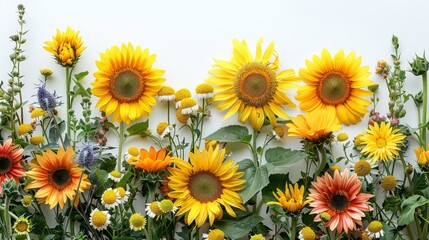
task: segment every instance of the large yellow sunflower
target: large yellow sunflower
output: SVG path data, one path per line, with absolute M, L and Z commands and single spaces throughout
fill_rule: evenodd
M 366 134 L 361 137 L 362 144 L 366 145 L 361 151 L 361 153 L 369 154 L 369 157 L 372 157 L 372 161 L 375 162 L 379 160 L 387 161 L 391 160 L 396 157 L 399 153 L 399 149 L 400 145 L 404 145 L 404 141 L 405 137 L 402 133 L 398 133 L 399 129 L 392 129 L 389 122 L 383 122 L 379 125 L 376 121 L 374 125 L 370 125 L 368 130 Z
M 340 130 L 341 126 L 337 119 L 333 110 L 331 111 L 327 109 L 323 110 L 315 111 L 305 114 L 307 115 L 299 115 L 295 118 L 293 118 L 291 123 L 286 124 L 288 128 L 288 136 L 302 137 L 310 141 L 316 141 L 321 139 L 327 136 L 331 133 Z
M 307 85 L 299 87 L 296 98 L 300 103 L 300 109 L 308 112 L 320 109 L 332 108 L 336 110 L 336 115 L 340 121 L 346 125 L 357 124 L 368 111 L 367 107 L 372 103 L 362 97 L 371 95 L 371 92 L 363 89 L 373 84 L 368 78 L 370 75 L 369 66 L 361 67 L 361 57 L 357 57 L 353 51 L 346 58 L 343 50 L 339 51 L 333 59 L 327 49 L 323 49 L 321 57 L 313 55 L 313 61 L 306 60 L 306 64 L 307 68 L 299 70 L 299 76 Z
M 139 46 L 135 48 L 130 42 L 128 45 L 122 44 L 121 48 L 114 46 L 105 52 L 100 54 L 100 60 L 95 62 L 99 70 L 94 73 L 95 81 L 91 83 L 93 87 L 92 92 L 95 96 L 100 97 L 96 107 L 105 112 L 108 116 L 113 114 L 113 121 L 129 123 L 143 116 L 148 116 L 152 110 L 151 107 L 156 105 L 155 96 L 161 88 L 165 79 L 162 77 L 165 71 L 163 70 L 151 68 L 156 59 L 156 54 L 149 55 L 149 49 L 143 49 Z
M 295 104 L 284 94 L 289 89 L 297 86 L 291 82 L 297 81 L 294 70 L 291 69 L 278 72 L 278 66 L 279 60 L 276 52 L 274 49 L 274 42 L 271 42 L 265 52 L 262 52 L 262 38 L 257 43 L 255 59 L 252 55 L 244 40 L 240 41 L 234 39 L 233 42 L 234 49 L 231 61 L 215 60 L 214 68 L 209 71 L 213 76 L 206 79 L 207 82 L 216 85 L 215 92 L 214 101 L 223 101 L 218 107 L 219 110 L 229 109 L 224 118 L 225 119 L 231 116 L 238 111 L 239 115 L 238 118 L 240 122 L 245 123 L 249 118 L 253 127 L 258 131 L 262 126 L 266 115 L 272 126 L 276 125 L 276 116 L 285 119 L 289 119 L 288 115 L 284 112 L 282 105 L 287 105 L 288 107 L 295 108 Z
M 220 150 L 217 146 L 215 149 L 211 148 L 208 150 L 204 149 L 201 153 L 196 149 L 195 153 L 190 153 L 190 163 L 183 160 L 179 160 L 175 161 L 176 168 L 169 168 L 171 175 L 168 185 L 171 189 L 168 196 L 175 199 L 175 205 L 181 208 L 176 215 L 186 214 L 185 218 L 186 224 L 191 224 L 195 220 L 196 226 L 201 227 L 208 218 L 211 226 L 215 219 L 220 219 L 223 215 L 222 205 L 230 216 L 236 217 L 236 215 L 232 207 L 238 208 L 242 210 L 246 210 L 242 204 L 242 197 L 236 192 L 243 189 L 245 180 L 239 179 L 245 174 L 242 172 L 237 172 L 238 166 L 234 163 L 234 159 L 223 162 L 225 154 L 225 150 Z
M 31 170 L 25 173 L 34 180 L 25 187 L 25 189 L 38 189 L 35 195 L 36 198 L 40 198 L 39 202 L 44 202 L 50 205 L 51 209 L 58 204 L 62 209 L 68 199 L 73 200 L 75 195 L 80 176 L 83 170 L 78 164 L 73 164 L 73 159 L 74 153 L 72 148 L 70 147 L 65 151 L 61 146 L 56 154 L 51 150 L 47 150 L 40 155 L 36 155 L 36 160 L 30 163 Z M 83 174 L 81 182 L 79 186 L 79 192 L 82 192 L 91 186 L 86 174 Z M 75 199 L 78 201 L 79 197 Z
M 84 47 L 82 39 L 79 35 L 79 31 L 75 31 L 69 27 L 68 27 L 66 31 L 61 33 L 58 28 L 56 36 L 52 37 L 52 41 L 46 41 L 43 48 L 47 51 L 53 54 L 58 63 L 65 67 L 69 67 L 74 65 L 77 61 L 86 47 Z

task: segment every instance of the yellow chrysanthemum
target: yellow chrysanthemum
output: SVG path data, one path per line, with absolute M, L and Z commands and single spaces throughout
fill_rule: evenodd
M 398 154 L 399 146 L 404 145 L 403 140 L 405 139 L 405 135 L 398 133 L 399 129 L 392 129 L 389 122 L 383 122 L 379 125 L 376 121 L 374 125 L 370 125 L 366 132 L 361 138 L 362 143 L 366 145 L 361 151 L 361 152 L 369 155 L 370 158 L 371 156 L 374 163 L 380 159 L 384 161 L 388 161 L 394 159 Z
M 288 128 L 288 136 L 302 137 L 310 141 L 316 141 L 321 139 L 333 132 L 338 131 L 341 127 L 333 111 L 326 109 L 322 110 L 308 113 L 305 115 L 299 115 L 295 118 L 292 119 L 292 123 L 285 124 Z
M 56 154 L 51 150 L 47 150 L 46 152 L 42 152 L 42 155 L 36 155 L 36 159 L 37 161 L 29 163 L 31 171 L 26 172 L 27 176 L 35 180 L 25 186 L 25 189 L 38 189 L 35 195 L 35 197 L 40 199 L 39 202 L 44 202 L 50 205 L 51 209 L 58 204 L 62 210 L 68 199 L 73 200 L 78 186 L 79 179 L 83 170 L 79 166 L 78 164 L 73 164 L 73 159 L 74 153 L 72 148 L 70 147 L 65 151 L 61 146 Z M 83 192 L 90 187 L 91 183 L 90 183 L 86 174 L 83 174 L 79 187 L 79 192 Z M 80 197 L 76 197 L 76 205 Z
M 242 172 L 237 172 L 238 168 L 233 159 L 224 162 L 225 150 L 219 150 L 219 148 L 211 148 L 208 150 L 205 149 L 201 152 L 195 149 L 194 153 L 190 153 L 190 163 L 180 159 L 174 162 L 177 168 L 168 168 L 171 174 L 170 178 L 169 187 L 173 190 L 169 193 L 169 197 L 176 199 L 174 204 L 181 209 L 176 214 L 181 215 L 185 214 L 185 222 L 190 225 L 194 220 L 198 228 L 202 226 L 208 218 L 211 226 L 215 219 L 220 219 L 223 214 L 222 205 L 229 215 L 235 217 L 236 215 L 232 207 L 245 210 L 242 204 L 242 197 L 236 192 L 243 189 L 245 180 L 239 179 L 245 174 Z
M 95 81 L 91 83 L 93 87 L 92 93 L 100 99 L 96 105 L 101 111 L 105 111 L 107 116 L 113 114 L 113 121 L 129 123 L 143 116 L 148 116 L 152 110 L 151 107 L 156 105 L 155 97 L 166 79 L 162 78 L 165 70 L 151 68 L 156 59 L 156 54 L 149 55 L 149 49 L 143 49 L 139 46 L 135 48 L 130 42 L 128 45 L 122 44 L 122 47 L 114 46 L 105 52 L 100 54 L 100 60 L 95 62 L 99 70 L 94 73 Z
M 52 41 L 46 41 L 45 44 L 44 49 L 54 55 L 57 62 L 63 66 L 68 67 L 73 66 L 78 60 L 82 53 L 85 49 L 82 39 L 79 35 L 79 31 L 75 31 L 69 27 L 68 27 L 66 31 L 61 33 L 58 28 L 56 36 L 52 37 Z
M 346 57 L 343 50 L 340 51 L 332 58 L 328 50 L 324 49 L 320 58 L 314 54 L 313 61 L 306 60 L 306 69 L 299 69 L 299 76 L 307 84 L 300 87 L 295 98 L 300 102 L 300 109 L 308 112 L 320 109 L 334 109 L 339 120 L 346 125 L 357 124 L 368 111 L 367 107 L 372 103 L 362 97 L 371 95 L 372 93 L 364 89 L 374 83 L 367 78 L 370 76 L 369 66 L 361 67 L 362 59 L 353 52 Z
M 299 187 L 297 183 L 295 183 L 295 185 L 290 184 L 286 184 L 285 186 L 285 190 L 284 192 L 279 189 L 277 189 L 277 194 L 273 192 L 274 197 L 277 199 L 277 203 L 276 201 L 269 202 L 266 204 L 271 205 L 277 205 L 281 206 L 287 211 L 293 213 L 295 213 L 303 208 L 306 204 L 310 202 L 309 200 L 304 200 L 304 186 Z
M 276 116 L 287 120 L 290 117 L 284 112 L 282 104 L 294 109 L 295 105 L 285 94 L 289 89 L 296 86 L 293 82 L 297 80 L 294 70 L 291 69 L 278 72 L 279 59 L 274 48 L 274 42 L 270 43 L 265 52 L 262 52 L 262 38 L 257 43 L 255 59 L 244 40 L 240 41 L 233 39 L 234 49 L 231 61 L 215 60 L 214 68 L 209 71 L 213 76 L 206 79 L 207 82 L 216 85 L 215 92 L 214 101 L 223 101 L 218 107 L 219 111 L 229 109 L 224 118 L 225 119 L 237 112 L 239 113 L 238 120 L 243 123 L 249 120 L 253 127 L 258 131 L 262 126 L 267 115 L 271 125 L 275 126 L 277 122 Z
M 424 147 L 420 146 L 416 149 L 414 151 L 417 158 L 417 162 L 420 167 L 426 167 L 428 165 L 429 161 L 429 145 L 428 145 L 426 150 L 425 151 Z

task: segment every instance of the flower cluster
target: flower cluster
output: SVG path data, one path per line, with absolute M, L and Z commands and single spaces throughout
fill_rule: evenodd
M 51 41 L 46 41 L 44 48 L 55 60 L 64 75 L 65 96 L 59 96 L 51 89 L 50 82 L 55 81 L 52 70 L 45 68 L 39 71 L 43 80 L 38 83 L 33 106 L 23 100 L 24 74 L 19 71 L 26 58 L 23 54 L 25 30 L 9 38 L 17 44 L 10 57 L 13 64 L 8 83 L 0 84 L 0 218 L 2 225 L 0 235 L 5 239 L 63 239 L 206 239 L 210 240 L 239 239 L 261 240 L 266 239 L 379 239 L 392 238 L 427 239 L 429 235 L 429 203 L 427 191 L 429 179 L 429 146 L 427 142 L 427 73 L 429 65 L 424 55 L 410 62 L 411 73 L 422 79 L 422 91 L 408 94 L 404 87 L 408 76 L 401 66 L 398 37 L 393 37 L 392 65 L 383 59 L 377 62 L 373 81 L 369 66 L 363 66 L 363 59 L 352 52 L 347 54 L 342 50 L 332 55 L 326 48 L 306 62 L 300 70 L 281 69 L 280 58 L 273 41 L 263 48 L 263 39 L 257 40 L 255 52 L 251 50 L 245 40 L 233 40 L 231 60 L 216 59 L 204 82 L 197 85 L 194 92 L 187 88 L 177 89 L 165 85 L 164 70 L 156 68 L 156 56 L 147 49 L 130 43 L 109 47 L 94 60 L 97 67 L 91 83 L 85 82 L 89 72 L 74 73 L 87 49 L 80 32 L 68 27 L 65 31 L 57 30 Z M 207 133 L 206 126 L 212 116 L 213 105 L 227 118 L 237 116 L 237 123 L 229 126 L 216 125 L 215 131 Z M 417 126 L 406 122 L 405 115 L 414 105 L 417 112 Z M 349 137 L 349 126 L 357 127 L 360 122 L 366 123 L 358 135 Z M 25 7 L 18 5 L 18 24 L 24 29 Z M 166 118 L 154 119 L 151 115 L 157 104 Z M 299 142 L 298 147 L 290 148 L 286 136 Z M 383 88 L 388 91 L 388 102 L 380 101 Z M 294 116 L 286 112 L 297 106 L 301 112 Z M 131 140 L 136 144 L 125 151 L 126 142 Z M 246 156 L 235 154 L 236 149 L 242 150 Z M 82 114 L 74 113 L 79 104 Z M 97 100 L 93 108 L 91 98 Z M 416 154 L 406 154 L 410 150 Z

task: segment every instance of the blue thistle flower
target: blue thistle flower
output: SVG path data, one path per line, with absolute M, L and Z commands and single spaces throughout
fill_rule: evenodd
M 56 107 L 57 106 L 57 102 L 54 95 L 47 91 L 45 87 L 42 85 L 38 87 L 38 90 L 37 95 L 39 104 L 42 109 L 46 111 L 50 110 Z
M 95 158 L 94 155 L 94 147 L 93 143 L 88 141 L 88 142 L 83 143 L 83 145 L 81 149 L 77 159 L 77 163 L 85 167 L 90 167 L 93 163 Z

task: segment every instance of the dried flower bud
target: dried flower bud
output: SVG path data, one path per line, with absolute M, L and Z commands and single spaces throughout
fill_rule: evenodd
M 18 41 L 19 39 L 19 35 L 18 35 L 14 34 L 16 35 L 11 35 L 9 38 L 13 41 Z
M 427 72 L 429 68 L 429 64 L 425 57 L 425 54 L 423 54 L 423 57 L 419 57 L 417 54 L 413 62 L 409 63 L 411 68 L 410 70 L 415 76 L 419 76 Z

